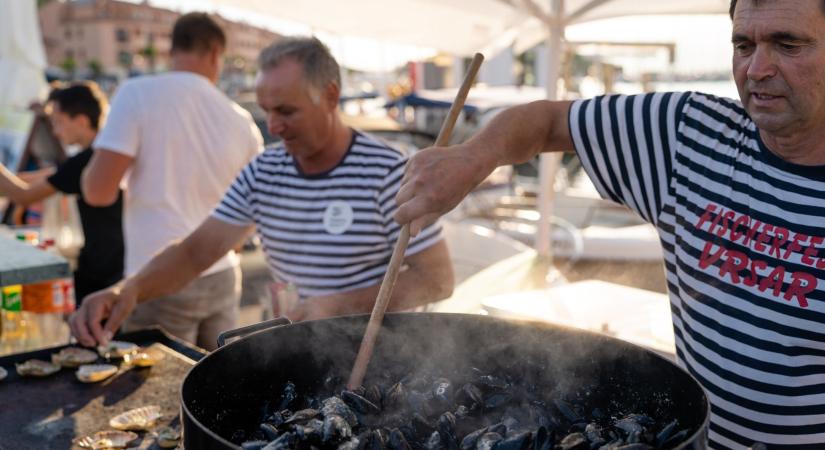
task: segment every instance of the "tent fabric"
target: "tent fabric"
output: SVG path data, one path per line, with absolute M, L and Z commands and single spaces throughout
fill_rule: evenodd
M 468 56 L 480 51 L 491 54 L 512 44 L 518 49 L 525 50 L 546 38 L 549 23 L 540 19 L 548 15 L 550 0 L 353 0 L 333 2 L 325 0 L 303 0 L 299 2 L 282 0 L 200 0 L 199 4 L 209 8 L 227 7 L 278 19 L 304 24 L 315 30 L 346 36 L 352 36 L 431 48 L 461 56 Z M 672 14 L 715 14 L 728 12 L 730 0 L 567 0 L 563 2 L 565 14 L 561 24 L 565 26 L 594 20 L 631 15 Z
M 0 31 L 0 93 L 0 107 L 4 106 L 18 108 L 24 108 L 32 101 L 39 99 L 47 87 L 44 72 L 46 65 L 46 58 L 37 17 L 35 0 L 0 0 Z

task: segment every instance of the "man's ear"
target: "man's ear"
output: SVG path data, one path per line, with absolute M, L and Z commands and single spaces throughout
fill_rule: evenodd
M 329 107 L 333 108 L 337 107 L 340 97 L 340 88 L 337 84 L 333 83 L 329 83 L 324 91 L 323 98 Z
M 213 66 L 218 67 L 223 54 L 223 50 L 221 46 L 217 45 L 213 45 L 209 50 L 209 54 L 210 62 Z

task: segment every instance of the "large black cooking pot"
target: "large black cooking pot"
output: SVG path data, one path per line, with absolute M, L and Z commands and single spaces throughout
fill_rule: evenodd
M 527 360 L 544 367 L 539 373 L 517 375 L 525 381 L 547 387 L 548 392 L 564 391 L 564 385 L 572 389 L 589 383 L 607 387 L 607 395 L 592 399 L 592 406 L 609 412 L 630 411 L 679 420 L 680 425 L 693 431 L 676 449 L 704 449 L 710 404 L 697 381 L 669 360 L 632 344 L 598 334 L 541 323 L 513 321 L 474 315 L 419 313 L 386 314 L 368 372 L 401 365 L 410 369 L 475 367 L 489 372 L 517 366 Z M 231 442 L 232 435 L 257 429 L 262 417 L 265 404 L 279 397 L 287 380 L 295 383 L 299 391 L 318 389 L 326 376 L 336 373 L 346 378 L 354 361 L 369 315 L 359 315 L 280 326 L 256 332 L 220 348 L 204 358 L 193 367 L 183 382 L 181 402 L 185 449 L 240 449 Z

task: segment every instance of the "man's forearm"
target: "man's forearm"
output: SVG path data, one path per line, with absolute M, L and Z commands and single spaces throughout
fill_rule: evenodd
M 0 196 L 5 196 L 18 205 L 25 206 L 49 196 L 56 190 L 44 180 L 35 181 L 34 184 L 30 184 L 20 178 L 10 171 L 0 163 Z
M 22 203 L 20 200 L 22 194 L 28 186 L 28 184 L 19 179 L 10 171 L 4 166 L 0 164 L 0 194 L 7 197 L 17 203 Z
M 478 157 L 484 158 L 487 164 L 493 167 L 527 162 L 541 152 L 570 150 L 567 123 L 568 102 L 538 101 L 509 108 L 496 115 L 481 131 L 464 144 L 479 151 Z

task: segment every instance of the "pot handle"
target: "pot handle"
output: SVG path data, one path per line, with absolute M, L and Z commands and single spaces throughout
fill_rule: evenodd
M 272 319 L 255 324 L 223 332 L 219 335 L 217 340 L 218 348 L 223 347 L 225 344 L 227 339 L 239 336 L 244 336 L 251 333 L 262 330 L 291 324 L 291 321 L 285 317 L 278 317 L 273 319 Z

